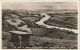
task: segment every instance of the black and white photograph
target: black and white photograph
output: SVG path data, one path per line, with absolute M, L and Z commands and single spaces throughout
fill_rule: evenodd
M 76 2 L 2 2 L 2 49 L 78 49 L 78 3 Z

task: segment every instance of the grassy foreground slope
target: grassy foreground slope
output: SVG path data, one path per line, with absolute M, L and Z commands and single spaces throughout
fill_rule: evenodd
M 49 38 L 43 37 L 39 37 L 31 36 L 31 40 L 30 38 L 31 42 L 30 44 L 34 46 L 45 47 L 51 47 L 55 48 L 59 47 L 59 48 L 63 47 L 68 49 L 69 48 L 77 48 L 77 41 L 75 40 L 66 40 L 62 39 L 64 40 L 60 39 Z
M 32 29 L 34 36 L 45 37 L 58 39 L 64 39 L 73 40 L 77 40 L 77 35 L 71 33 L 58 30 L 53 29 L 41 28 L 32 28 Z
M 75 48 L 76 50 L 77 46 L 77 40 L 71 40 L 59 39 L 50 38 L 44 37 L 31 36 L 30 37 L 30 46 L 35 47 L 49 47 L 58 48 L 56 47 L 60 48 L 63 47 L 68 49 L 69 48 Z M 6 32 L 3 32 L 3 37 L 2 38 L 3 44 L 2 42 L 3 46 L 2 44 L 3 48 L 6 47 L 10 48 L 15 46 L 9 43 L 11 42 L 9 41 L 11 37 L 10 33 Z

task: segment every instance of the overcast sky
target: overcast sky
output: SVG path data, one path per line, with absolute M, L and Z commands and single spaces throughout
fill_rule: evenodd
M 28 10 L 41 9 L 39 10 L 46 9 L 54 9 L 52 10 L 59 9 L 77 9 L 77 3 L 75 2 L 3 2 L 2 4 L 2 8 L 5 9 L 24 9 Z

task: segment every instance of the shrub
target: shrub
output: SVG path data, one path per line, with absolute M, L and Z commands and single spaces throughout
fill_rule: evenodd
M 21 22 L 19 22 L 21 23 L 17 26 L 20 27 L 25 25 L 25 23 Z
M 63 39 L 63 37 L 60 37 L 60 39 Z

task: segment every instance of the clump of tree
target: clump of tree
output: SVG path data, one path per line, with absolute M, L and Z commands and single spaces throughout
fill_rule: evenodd
M 63 39 L 63 37 L 60 37 L 60 39 Z
M 18 23 L 18 27 L 21 27 L 25 25 L 26 24 L 22 22 L 21 21 L 19 25 Z

